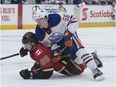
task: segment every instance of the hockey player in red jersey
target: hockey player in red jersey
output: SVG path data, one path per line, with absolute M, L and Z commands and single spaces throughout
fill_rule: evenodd
M 20 76 L 25 79 L 49 79 L 52 75 L 54 70 L 61 73 L 65 75 L 71 76 L 72 75 L 77 75 L 81 74 L 84 70 L 85 66 L 82 64 L 79 65 L 77 64 L 69 58 L 66 56 L 57 56 L 54 58 L 52 58 L 52 54 L 51 50 L 43 45 L 42 43 L 38 42 L 37 42 L 35 34 L 31 32 L 27 32 L 26 35 L 25 33 L 22 39 L 22 42 L 24 45 L 25 46 L 20 49 L 20 56 L 23 57 L 27 55 L 29 51 L 30 55 L 30 56 L 34 61 L 35 59 L 35 64 L 33 66 L 30 71 L 28 69 L 22 70 L 20 72 Z

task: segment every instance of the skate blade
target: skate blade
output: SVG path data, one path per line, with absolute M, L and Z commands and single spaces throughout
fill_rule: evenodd
M 99 76 L 95 78 L 95 80 L 100 81 L 104 80 L 104 77 L 103 76 Z

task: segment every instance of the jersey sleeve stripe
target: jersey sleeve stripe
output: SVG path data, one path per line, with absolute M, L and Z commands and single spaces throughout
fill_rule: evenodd
M 47 72 L 55 70 L 52 68 L 47 68 L 49 69 L 44 69 L 41 71 Z

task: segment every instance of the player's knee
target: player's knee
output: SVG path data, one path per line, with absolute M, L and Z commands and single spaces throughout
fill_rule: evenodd
M 80 75 L 82 72 L 82 70 L 76 67 L 73 67 L 72 70 L 69 70 L 72 75 Z
M 85 65 L 83 64 L 78 65 L 78 64 L 73 61 L 69 59 L 66 60 L 67 64 L 65 66 L 65 70 L 70 76 L 73 75 L 77 75 L 81 74 L 84 70 L 85 69 Z
M 78 64 L 78 65 L 81 69 L 81 73 L 80 74 L 84 72 L 84 71 L 87 67 L 83 62 L 82 64 Z
M 73 60 L 72 63 L 71 61 L 69 65 L 68 63 L 67 70 L 73 75 L 77 75 L 81 74 L 84 70 L 85 69 L 85 65 L 83 64 L 77 65 L 79 64 L 76 64 Z
M 77 54 L 79 58 L 81 58 L 83 54 L 87 54 L 87 51 L 83 48 L 79 49 L 76 53 L 76 56 Z
M 54 62 L 53 65 L 54 70 L 58 72 L 61 72 L 64 68 L 64 67 L 61 63 L 57 62 Z

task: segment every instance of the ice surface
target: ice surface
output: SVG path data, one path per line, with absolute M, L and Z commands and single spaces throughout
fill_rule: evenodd
M 96 49 L 101 58 L 101 59 L 103 62 L 104 66 L 101 70 L 103 71 L 105 79 L 104 81 L 96 81 L 92 78 L 92 74 L 91 71 L 87 68 L 84 73 L 78 76 L 76 76 L 68 77 L 55 72 L 54 73 L 52 77 L 48 80 L 24 80 L 20 77 L 19 72 L 20 70 L 28 68 L 29 69 L 30 69 L 34 62 L 34 61 L 27 56 L 23 58 L 20 58 L 20 56 L 13 57 L 9 59 L 4 60 L 0 62 L 1 74 L 0 87 L 115 87 L 115 57 L 116 59 L 115 53 L 116 49 L 115 44 L 115 33 L 116 29 L 115 29 L 112 27 L 108 28 L 81 28 L 77 30 L 80 38 L 87 50 L 90 52 L 94 51 Z M 0 41 L 1 41 L 0 45 L 1 51 L 0 57 L 2 57 L 10 55 L 18 52 L 22 45 L 21 40 L 22 36 L 25 32 L 30 31 L 34 32 L 34 30 L 1 30 Z

